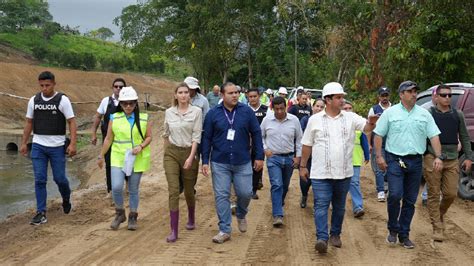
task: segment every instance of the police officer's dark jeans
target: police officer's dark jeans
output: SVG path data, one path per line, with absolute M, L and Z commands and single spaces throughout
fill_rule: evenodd
M 42 212 L 46 211 L 47 191 L 46 184 L 47 186 L 47 176 L 48 162 L 50 163 L 53 175 L 53 179 L 57 185 L 60 193 L 63 199 L 69 200 L 71 191 L 69 186 L 69 182 L 66 176 L 65 167 L 66 167 L 65 148 L 64 146 L 54 147 L 47 147 L 33 142 L 31 153 L 31 157 L 33 166 L 35 181 L 35 190 L 37 205 L 37 211 Z
M 388 185 L 388 197 L 387 201 L 388 217 L 388 229 L 398 233 L 400 238 L 404 238 L 409 236 L 410 226 L 415 210 L 415 205 L 419 191 L 422 173 L 422 156 L 406 156 L 402 157 L 386 152 L 386 161 L 388 165 L 387 173 Z M 399 161 L 400 157 L 406 166 L 406 169 L 401 167 Z
M 384 184 L 386 177 L 386 172 L 382 171 L 378 166 L 376 162 L 376 157 L 375 148 L 372 149 L 371 160 L 371 167 L 374 173 L 374 175 L 376 183 L 376 188 L 377 192 L 383 192 L 384 190 Z M 382 156 L 385 157 L 385 151 L 383 146 L 382 149 Z
M 300 177 L 299 185 L 300 183 L 300 188 L 302 195 L 302 196 L 307 197 L 308 195 L 309 189 L 311 185 L 311 180 L 308 175 L 308 177 L 306 181 L 303 181 Z M 311 166 L 312 158 L 311 156 L 308 160 L 307 164 L 306 162 L 306 167 L 308 171 L 308 172 L 310 176 L 311 170 Z
M 107 192 L 110 193 L 112 189 L 111 176 L 111 148 L 108 148 L 110 149 L 106 152 L 104 156 L 106 173 L 106 178 Z
M 261 179 L 262 179 L 263 173 L 263 169 L 259 170 L 261 171 L 256 171 L 253 167 L 253 166 L 255 162 L 255 156 L 253 153 L 251 156 L 252 170 L 253 170 L 252 183 L 252 192 L 255 194 L 258 189 L 258 185 Z

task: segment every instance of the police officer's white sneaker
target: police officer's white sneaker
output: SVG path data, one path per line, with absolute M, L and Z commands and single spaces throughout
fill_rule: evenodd
M 385 200 L 385 192 L 383 191 L 379 192 L 378 193 L 377 198 L 378 202 L 385 202 L 386 198 Z

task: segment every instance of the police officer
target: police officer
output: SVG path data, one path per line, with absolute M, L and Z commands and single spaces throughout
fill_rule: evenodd
M 96 132 L 99 125 L 100 124 L 102 136 L 103 141 L 106 137 L 108 126 L 111 114 L 115 113 L 116 110 L 119 103 L 119 93 L 122 88 L 126 86 L 125 80 L 121 78 L 116 78 L 112 84 L 113 95 L 108 97 L 103 98 L 98 108 L 93 121 L 92 131 L 91 144 L 96 146 L 97 140 Z M 110 193 L 111 189 L 111 178 L 110 155 L 110 148 L 104 155 L 106 174 L 107 193 Z
M 41 91 L 29 99 L 26 117 L 26 124 L 24 130 L 20 153 L 26 156 L 28 152 L 27 145 L 31 133 L 33 130 L 33 142 L 31 150 L 31 156 L 35 180 L 35 189 L 37 208 L 37 212 L 29 224 L 36 225 L 47 223 L 46 211 L 47 193 L 47 177 L 48 161 L 51 166 L 54 180 L 57 185 L 62 198 L 62 202 L 63 212 L 67 214 L 71 211 L 71 207 L 70 196 L 71 192 L 65 169 L 66 165 L 65 152 L 70 156 L 76 155 L 76 135 L 77 127 L 71 103 L 68 97 L 61 93 L 55 91 L 55 77 L 53 73 L 46 71 L 39 75 L 38 80 Z M 66 149 L 66 123 L 68 124 L 70 135 L 70 142 Z

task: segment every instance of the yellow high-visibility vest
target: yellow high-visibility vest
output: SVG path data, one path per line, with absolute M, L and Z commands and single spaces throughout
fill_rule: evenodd
M 124 167 L 125 151 L 141 144 L 143 141 L 135 122 L 132 129 L 126 115 L 122 112 L 120 112 L 113 114 L 113 119 L 112 130 L 114 134 L 114 139 L 111 150 L 111 166 L 120 167 Z M 147 171 L 150 167 L 150 145 L 147 145 L 141 152 L 137 154 L 134 164 L 134 172 L 142 172 Z M 145 138 L 147 128 L 148 114 L 144 113 L 140 113 L 140 126 Z

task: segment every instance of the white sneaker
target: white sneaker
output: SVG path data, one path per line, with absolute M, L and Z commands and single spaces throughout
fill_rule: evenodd
M 383 191 L 379 192 L 378 193 L 377 198 L 378 202 L 385 202 L 386 198 L 385 200 L 385 192 Z

